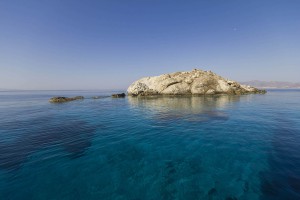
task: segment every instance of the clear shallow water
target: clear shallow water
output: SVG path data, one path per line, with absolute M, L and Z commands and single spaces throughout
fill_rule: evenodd
M 49 98 L 57 94 L 69 96 L 82 95 L 86 97 L 111 94 L 111 92 L 83 91 L 0 92 L 0 199 L 163 199 L 220 199 L 224 200 L 241 199 L 300 199 L 300 90 L 271 90 L 265 95 L 224 96 L 214 97 L 192 97 L 101 99 L 88 99 L 60 104 L 47 103 Z

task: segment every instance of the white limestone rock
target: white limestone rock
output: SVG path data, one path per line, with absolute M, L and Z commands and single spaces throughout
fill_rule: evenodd
M 226 79 L 210 71 L 206 71 L 195 69 L 189 72 L 177 72 L 158 76 L 148 77 L 143 78 L 132 83 L 127 90 L 128 95 L 135 96 L 163 95 L 186 95 L 190 94 L 195 95 L 203 95 L 226 94 L 236 94 L 259 93 L 265 93 L 265 90 L 260 90 L 256 88 L 250 86 L 244 85 L 240 85 L 238 82 Z

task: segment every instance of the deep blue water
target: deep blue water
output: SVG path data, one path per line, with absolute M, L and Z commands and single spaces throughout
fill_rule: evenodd
M 89 98 L 82 100 L 59 104 L 48 103 L 49 98 L 56 95 L 74 96 L 81 95 L 87 97 L 112 94 L 108 91 L 72 91 L 0 92 L 0 199 L 19 199 L 23 200 L 46 199 L 136 199 L 149 199 L 153 200 L 166 199 L 206 199 L 210 200 L 261 199 L 300 199 L 300 90 L 270 90 L 266 95 L 257 95 L 202 97 L 123 98 L 119 99 L 106 98 L 93 100 Z

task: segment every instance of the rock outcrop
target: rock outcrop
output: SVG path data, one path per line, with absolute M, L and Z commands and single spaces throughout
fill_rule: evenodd
M 122 93 L 118 94 L 112 94 L 112 98 L 123 98 L 127 95 L 125 93 Z
M 77 100 L 84 99 L 84 97 L 82 96 L 78 96 L 74 97 L 70 97 L 72 98 L 66 97 L 54 97 L 49 100 L 49 102 L 54 103 L 59 103 L 72 101 Z
M 128 95 L 135 96 L 167 95 L 203 95 L 226 94 L 237 94 L 260 93 L 266 93 L 266 90 L 260 90 L 256 88 L 246 85 L 242 85 L 235 81 L 229 80 L 222 77 L 210 71 L 205 71 L 197 69 L 192 70 L 194 71 L 186 72 L 178 72 L 169 74 L 165 74 L 158 76 L 150 77 L 146 77 L 136 81 L 130 85 L 127 91 Z

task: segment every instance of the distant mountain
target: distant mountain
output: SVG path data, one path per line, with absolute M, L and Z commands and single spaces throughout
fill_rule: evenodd
M 285 82 L 275 81 L 266 81 L 252 80 L 254 81 L 241 82 L 241 84 L 250 85 L 254 87 L 261 88 L 272 88 L 285 89 L 300 88 L 300 83 Z
M 4 92 L 15 91 L 21 91 L 23 90 L 12 89 L 8 89 L 0 88 L 0 92 Z

